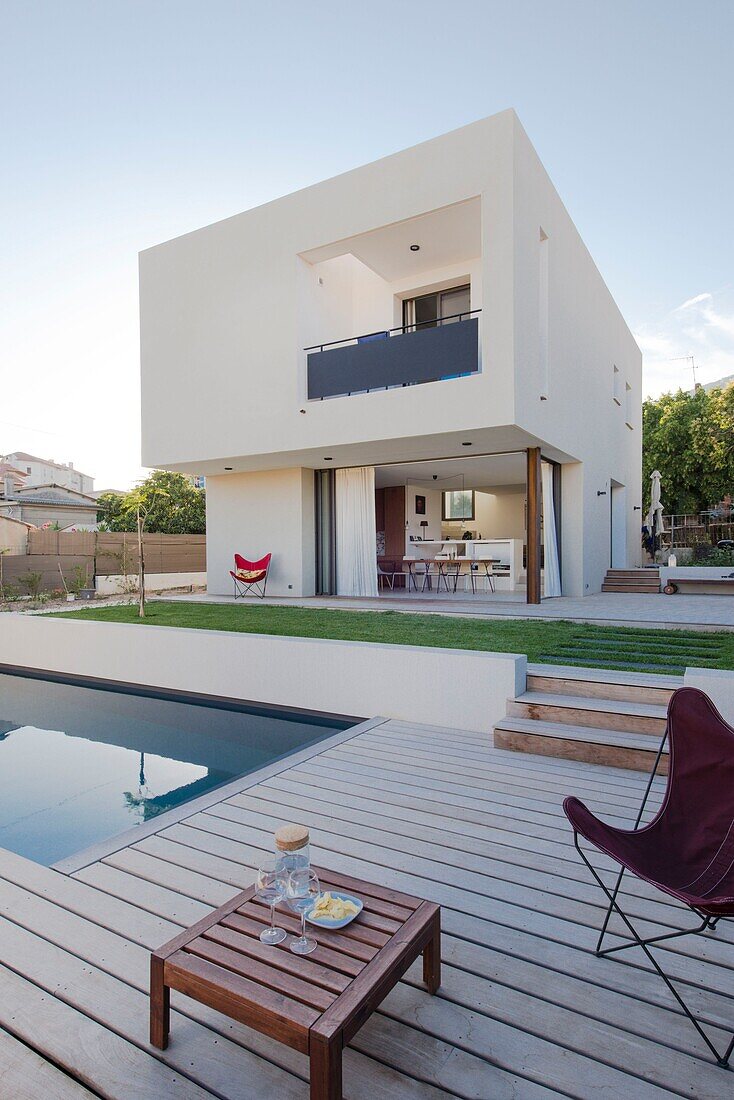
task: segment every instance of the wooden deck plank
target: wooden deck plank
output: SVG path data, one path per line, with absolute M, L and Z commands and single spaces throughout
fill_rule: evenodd
M 577 941 L 569 947 L 505 926 L 477 920 L 458 911 L 451 916 L 461 938 L 455 941 L 466 953 L 471 947 L 480 953 L 486 950 L 499 955 L 509 968 L 505 981 L 509 984 L 526 962 L 530 968 L 527 987 L 530 991 L 542 988 L 545 968 L 552 964 L 554 971 L 584 982 L 579 1007 L 589 1000 L 587 982 L 599 982 L 599 962 L 591 953 L 591 939 L 585 952 Z M 617 991 L 653 1005 L 653 1015 L 659 1005 L 675 1007 L 665 988 L 655 976 L 640 969 L 614 966 L 605 970 L 605 978 L 612 992 Z M 687 992 L 698 1012 L 708 1021 L 726 1026 L 730 1018 L 732 1006 L 730 1001 L 710 992 L 693 987 Z M 174 883 L 184 869 L 161 858 L 149 856 L 149 860 L 158 869 L 154 872 L 146 865 L 146 875 L 154 873 L 158 882 L 165 884 L 169 872 L 174 871 Z M 631 1007 L 622 1005 L 618 1012 L 620 1023 L 629 1022 Z M 181 855 L 183 847 L 160 842 L 163 857 L 173 848 Z M 454 937 L 444 934 L 445 951 L 451 952 Z M 594 1002 L 599 1004 L 602 1020 L 604 1000 L 597 991 Z M 194 892 L 198 893 L 203 875 L 196 874 Z M 548 989 L 563 988 L 555 978 Z M 231 888 L 211 879 L 212 885 L 220 885 L 231 894 Z M 125 888 L 128 895 L 135 884 L 127 883 Z M 189 853 L 200 858 L 203 853 Z
M 178 1072 L 135 1047 L 117 1034 L 4 966 L 0 965 L 0 1025 L 37 1049 L 41 1048 L 48 1057 L 68 1074 L 110 1100 L 130 1100 L 131 1081 L 135 1083 L 135 1100 L 211 1100 L 213 1094 L 181 1076 Z
M 382 763 L 381 754 L 378 762 L 373 754 L 360 754 L 356 753 L 319 759 L 319 768 L 331 769 L 333 760 L 341 770 L 373 778 L 377 783 L 388 777 L 403 778 L 405 782 L 416 787 L 425 786 L 475 802 L 483 807 L 486 802 L 497 807 L 502 806 L 507 813 L 521 809 L 558 818 L 558 801 L 556 797 L 543 798 L 534 790 L 522 792 L 502 789 L 474 776 L 474 769 L 469 769 L 470 773 L 453 777 L 441 767 L 427 767 L 419 763 L 399 762 L 393 759 Z M 606 815 L 610 822 L 621 827 L 629 826 L 630 814 L 618 812 Z
M 42 1005 L 59 1034 L 67 1017 L 72 1034 L 113 1053 L 94 1089 L 107 1096 L 122 1095 L 115 1076 L 130 1057 L 158 1098 L 181 1096 L 251 1097 L 253 1080 L 265 1094 L 306 1097 L 306 1067 L 303 1056 L 174 993 L 175 1037 L 169 1052 L 152 1057 L 145 1032 L 148 952 L 252 881 L 263 853 L 271 853 L 273 825 L 297 817 L 311 824 L 313 858 L 337 873 L 359 875 L 392 890 L 436 901 L 443 906 L 445 977 L 437 998 L 423 993 L 420 968 L 414 965 L 345 1052 L 345 1092 L 355 1100 L 433 1100 L 454 1094 L 479 1100 L 549 1100 L 553 1096 L 654 1098 L 673 1095 L 719 1100 L 724 1079 L 658 979 L 632 955 L 623 964 L 593 957 L 592 943 L 603 905 L 583 876 L 560 805 L 563 794 L 576 793 L 607 819 L 629 827 L 645 785 L 644 775 L 548 759 L 516 759 L 480 735 L 391 721 L 275 774 L 256 786 L 143 839 L 78 872 L 72 879 L 0 852 L 0 961 L 20 971 L 0 970 L 0 983 L 20 983 L 21 1003 Z M 709 1023 L 731 1028 L 734 1015 L 734 959 L 728 933 L 665 947 L 668 969 L 687 984 L 687 995 Z M 674 906 L 650 887 L 631 883 L 626 896 L 642 927 L 674 925 Z M 60 1041 L 51 1035 L 43 1049 L 55 1063 Z M 81 1082 L 93 1060 L 83 1055 L 75 1074 Z M 601 859 L 602 874 L 611 881 L 613 864 Z M 234 931 L 226 950 L 241 948 Z
M 150 1048 L 148 1037 L 148 999 L 146 994 L 41 937 L 3 918 L 0 922 L 0 957 L 12 960 L 13 969 L 25 979 L 52 996 L 70 1010 L 79 1012 L 125 1042 L 129 1059 L 136 1064 L 144 1064 L 152 1089 L 157 1079 L 168 1080 L 172 1072 L 177 1075 L 183 1095 L 197 1097 L 230 1093 L 243 1098 L 253 1094 L 241 1086 L 244 1059 L 242 1049 L 187 1017 L 176 1015 L 174 1023 L 182 1041 L 171 1045 L 165 1053 Z M 303 1097 L 303 1083 L 258 1057 L 247 1061 L 247 1075 L 251 1089 L 265 1093 L 271 1090 L 293 1100 Z
M 513 900 L 499 899 L 449 886 L 443 881 L 419 875 L 413 867 L 408 870 L 394 867 L 388 853 L 377 853 L 370 849 L 359 855 L 344 854 L 344 843 L 340 841 L 333 849 L 311 849 L 322 863 L 329 863 L 337 869 L 379 879 L 381 883 L 409 888 L 444 907 L 446 928 L 451 928 L 456 917 L 468 912 L 483 920 L 520 928 L 552 940 L 570 944 L 576 943 L 581 935 L 595 940 L 597 921 L 580 928 L 579 922 L 529 906 L 525 892 L 519 891 Z M 269 834 L 251 835 L 249 839 L 258 841 L 259 847 L 243 844 L 183 825 L 175 825 L 154 839 L 159 843 L 168 840 L 173 842 L 166 850 L 169 858 L 184 865 L 191 861 L 199 868 L 221 860 L 241 877 L 243 862 L 256 866 L 265 851 L 269 850 Z M 705 954 L 719 951 L 712 939 L 692 941 L 683 939 L 664 945 L 668 969 L 675 978 L 730 992 L 734 990 L 732 971 L 706 961 Z
M 0 883 L 0 897 L 23 927 L 29 926 L 70 952 L 128 983 L 147 996 L 149 969 L 149 950 L 134 943 L 44 899 L 29 894 L 21 888 L 5 881 Z M 240 1046 L 232 1088 L 222 1094 L 228 1097 L 240 1095 L 236 1091 L 250 1052 L 305 1079 L 308 1071 L 305 1057 L 174 992 L 171 1003 L 179 1014 L 206 1024 L 207 1028 Z M 349 1094 L 357 1100 L 390 1100 L 397 1095 L 416 1100 L 436 1100 L 447 1093 L 422 1080 L 415 1080 L 368 1056 L 349 1050 L 344 1058 L 356 1082 Z M 413 1043 L 412 1050 L 419 1049 L 421 1058 L 428 1067 L 440 1067 L 447 1058 L 445 1045 L 429 1038 L 422 1043 Z M 497 1095 L 514 1096 L 514 1076 L 497 1071 L 496 1081 Z M 63 878 L 44 868 L 34 868 L 46 875 Z M 80 883 L 79 888 L 87 898 L 90 891 Z M 402 1045 L 406 1051 L 412 1048 L 405 1040 Z M 156 939 L 148 947 L 157 947 L 160 942 Z M 470 1073 L 468 1065 L 462 1072 Z
M 507 882 L 501 878 L 464 872 L 449 862 L 438 865 L 425 857 L 392 848 L 366 847 L 341 832 L 332 832 L 322 829 L 319 835 L 324 849 L 316 849 L 316 859 L 348 873 L 347 865 L 334 863 L 336 858 L 360 860 L 366 852 L 370 860 L 364 878 L 375 878 L 385 868 L 433 882 L 434 891 L 440 890 L 442 904 L 482 913 L 491 911 L 499 904 L 543 914 L 592 929 L 597 928 L 604 913 L 603 898 L 600 894 L 596 901 L 580 901 L 567 894 L 552 894 L 536 887 Z M 190 846 L 224 856 L 234 862 L 252 860 L 254 850 L 267 851 L 274 828 L 280 823 L 281 817 L 267 818 L 260 814 L 263 824 L 242 826 L 220 820 L 212 826 L 212 816 L 201 813 L 184 824 L 174 825 L 162 834 Z M 721 975 L 724 988 L 734 993 L 734 955 L 727 944 L 710 937 L 695 942 L 691 939 L 674 940 L 660 946 L 666 955 L 685 956 L 708 961 L 728 970 Z M 651 935 L 657 931 L 657 925 L 643 918 L 637 921 L 640 930 Z
M 476 751 L 469 754 L 456 750 L 440 749 L 403 741 L 390 740 L 384 738 L 366 738 L 364 744 L 360 739 L 349 752 L 334 752 L 334 759 L 374 758 L 377 753 L 382 761 L 393 761 L 427 770 L 439 770 L 445 775 L 453 774 L 464 777 L 470 769 L 472 777 L 481 780 L 481 785 L 509 793 L 532 790 L 537 796 L 556 805 L 571 788 L 594 792 L 598 804 L 620 808 L 627 805 L 633 815 L 639 806 L 640 794 L 636 785 L 627 790 L 596 787 L 561 777 L 554 781 L 552 776 L 540 778 L 532 774 L 512 772 L 498 769 L 494 755 Z M 652 802 L 659 802 L 662 794 L 659 790 L 650 795 Z M 650 744 L 652 749 L 656 749 L 659 741 Z
M 409 837 L 383 827 L 356 822 L 349 810 L 344 810 L 343 816 L 327 815 L 311 806 L 305 806 L 296 798 L 287 810 L 287 817 L 297 816 L 300 809 L 308 809 L 311 828 L 378 845 L 383 848 L 433 861 L 449 868 L 468 872 L 473 875 L 477 886 L 486 878 L 493 878 L 588 903 L 598 909 L 603 909 L 602 896 L 597 887 L 581 874 L 568 876 L 562 869 L 551 867 L 546 856 L 544 869 L 539 869 L 527 861 L 520 864 L 497 850 L 476 854 L 460 848 L 446 847 L 437 839 Z M 211 826 L 222 835 L 238 836 L 227 828 L 230 824 L 259 827 L 269 829 L 282 811 L 275 815 L 264 800 L 244 797 L 236 807 L 225 803 L 206 812 L 205 816 L 225 823 Z M 665 900 L 665 894 L 652 899 L 627 893 L 629 913 L 671 927 L 677 926 L 680 918 L 680 906 Z M 614 877 L 612 872 L 606 876 L 610 880 Z
M 326 813 L 327 808 L 336 814 L 346 810 L 351 823 L 384 828 L 399 835 L 441 843 L 445 848 L 512 862 L 517 866 L 548 870 L 573 880 L 588 882 L 588 873 L 579 860 L 572 842 L 553 841 L 536 838 L 530 847 L 524 838 L 508 830 L 485 830 L 481 836 L 475 831 L 469 832 L 458 822 L 446 816 L 442 817 L 440 823 L 416 810 L 408 811 L 400 806 L 392 806 L 390 810 L 359 794 L 348 794 L 291 783 L 289 790 L 282 786 L 255 787 L 248 793 L 253 805 L 258 802 L 273 809 L 282 806 L 284 813 L 291 810 L 295 801 L 303 807 L 304 812 Z M 639 895 L 667 904 L 665 896 L 653 887 L 638 880 L 630 879 L 623 883 L 623 894 Z M 239 794 L 212 808 L 210 812 L 218 815 L 224 807 L 236 807 L 242 805 Z M 601 871 L 605 881 L 612 882 L 617 872 L 611 867 Z
M 499 1030 L 503 1047 L 509 1043 L 516 1051 L 523 1047 L 527 1052 L 527 1068 L 539 1060 L 543 1062 L 545 1072 L 553 1081 L 554 1088 L 563 1092 L 572 1079 L 584 1079 L 591 1071 L 584 1060 L 586 1056 L 580 1053 L 581 1063 L 575 1064 L 574 1056 L 577 1052 L 561 1049 L 552 1041 L 510 1027 L 499 1018 L 490 1022 L 481 1021 L 486 1031 Z M 456 1024 L 454 1038 L 457 1043 L 463 1034 L 463 1044 L 467 1043 L 467 1035 L 481 1030 L 479 1017 L 472 1013 L 471 1026 L 461 1006 L 454 1005 L 451 1011 Z M 620 1071 L 615 1067 L 605 1067 L 595 1066 L 593 1070 L 601 1088 L 621 1087 Z M 662 1096 L 659 1085 L 640 1083 L 635 1093 L 639 1096 Z M 477 1054 L 495 1049 L 496 1039 L 470 1042 L 470 1046 Z M 476 1084 L 480 1091 L 472 1093 L 478 1097 L 491 1095 L 480 1090 L 488 1086 L 480 1082 L 486 1081 L 486 1070 L 480 1074 L 477 1066 L 474 1071 Z M 417 990 L 407 995 L 409 1002 L 427 1000 L 424 996 L 416 995 Z M 392 993 L 385 1002 L 385 1011 L 389 1013 L 396 1011 L 391 1006 Z M 420 1021 L 427 1010 L 424 1005 L 415 1020 Z M 457 970 L 457 985 L 464 981 L 464 976 Z M 130 895 L 134 896 L 135 886 L 130 884 Z M 447 1037 L 443 1030 L 440 1037 L 445 1041 Z M 638 1058 L 644 1061 L 638 1049 Z M 536 1040 L 541 1047 L 535 1047 Z M 713 1093 L 708 1099 L 713 1100 Z
M 473 1015 L 472 1032 L 474 1036 L 484 1028 L 508 1026 L 508 1014 L 512 1019 L 512 1026 L 517 1032 L 515 1041 L 519 1044 L 524 1040 L 522 1034 L 532 1025 L 546 1031 L 546 1040 L 552 1042 L 552 1036 L 567 1032 L 573 1017 L 575 1021 L 574 1035 L 580 1047 L 592 1047 L 597 1057 L 604 1058 L 609 1050 L 608 1026 L 601 1026 L 599 1021 L 585 1029 L 566 1007 L 556 1008 L 556 1019 L 545 1002 L 535 1002 L 507 987 L 496 987 L 484 978 L 474 978 L 462 970 L 455 970 L 448 980 L 452 1000 L 456 1003 L 468 997 L 470 1003 L 463 1006 L 471 1011 L 470 1006 L 481 1005 L 482 1015 L 487 1015 L 489 1002 L 494 999 L 495 1023 L 479 1022 Z M 663 1063 L 660 1058 L 657 1034 L 650 1019 L 648 1026 L 655 1032 L 648 1043 L 641 1043 L 636 1034 L 615 1039 L 615 1047 L 620 1056 L 626 1055 L 631 1065 L 654 1081 L 656 1072 L 660 1078 L 655 1087 L 671 1088 L 688 1062 L 688 1055 L 669 1050 Z M 708 1066 L 697 1078 L 698 1095 L 718 1100 L 721 1078 L 716 1067 Z M 457 1027 L 467 1028 L 467 1022 L 455 1007 L 452 1011 L 457 1020 Z M 426 1026 L 427 1005 L 420 1008 L 420 1025 Z M 389 997 L 383 1009 L 389 1014 L 395 1009 Z M 546 1071 L 555 1053 L 544 1055 Z M 602 1088 L 602 1070 L 595 1068 L 596 1078 Z M 638 1086 L 635 1095 L 645 1095 L 644 1087 Z M 421 974 L 417 971 L 413 982 L 418 986 Z M 684 1027 L 676 1027 L 679 1033 L 685 1034 Z M 563 1065 L 568 1063 L 568 1055 L 564 1054 Z M 673 1019 L 672 1024 L 674 1029 L 679 1022 Z M 588 986 L 584 994 L 588 1002 Z M 561 1087 L 560 1076 L 555 1085 Z M 657 1028 L 661 1024 L 658 1013 Z M 579 1066 L 573 1071 L 579 1074 Z M 666 1069 L 661 1073 L 662 1064 Z
M 15 1100 L 38 1100 L 42 1096 L 47 1096 L 54 1100 L 90 1100 L 100 1094 L 91 1092 L 6 1031 L 0 1028 L 0 1058 L 2 1095 Z

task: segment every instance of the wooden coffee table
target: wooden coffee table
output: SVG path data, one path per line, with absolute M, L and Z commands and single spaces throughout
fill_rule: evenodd
M 440 908 L 433 903 L 321 868 L 316 868 L 323 890 L 344 890 L 361 898 L 365 907 L 358 917 L 342 930 L 324 930 L 308 924 L 308 936 L 317 940 L 318 948 L 308 956 L 296 956 L 288 949 L 289 939 L 275 947 L 260 943 L 259 934 L 269 923 L 269 909 L 255 898 L 255 886 L 247 889 L 151 954 L 150 1042 L 160 1049 L 167 1048 L 170 1022 L 170 989 L 176 990 L 309 1056 L 311 1100 L 340 1100 L 342 1093 L 342 1050 L 421 953 L 423 957 L 423 979 L 432 995 L 440 986 Z M 301 922 L 279 907 L 276 923 L 297 936 Z

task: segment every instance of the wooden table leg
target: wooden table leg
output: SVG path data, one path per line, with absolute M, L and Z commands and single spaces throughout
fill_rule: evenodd
M 164 984 L 164 960 L 154 955 L 151 958 L 150 983 L 150 1043 L 163 1051 L 167 1048 L 170 1028 L 170 989 Z
M 441 942 L 440 909 L 437 909 L 432 920 L 432 932 L 431 937 L 423 951 L 423 979 L 430 993 L 435 995 L 441 983 Z
M 327 1039 L 312 1032 L 310 1040 L 310 1100 L 342 1100 L 342 1037 L 340 1033 Z

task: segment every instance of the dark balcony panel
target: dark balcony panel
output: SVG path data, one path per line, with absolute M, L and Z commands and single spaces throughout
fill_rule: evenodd
M 428 382 L 477 372 L 479 368 L 478 351 L 478 318 L 472 318 L 421 330 L 319 351 L 311 351 L 308 355 L 308 399 L 316 399 L 406 384 Z

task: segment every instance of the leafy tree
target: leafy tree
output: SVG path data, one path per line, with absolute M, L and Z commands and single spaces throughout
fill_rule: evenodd
M 200 534 L 205 532 L 205 491 L 194 487 L 185 475 L 176 472 L 154 471 L 145 481 L 126 494 L 108 493 L 102 494 L 99 499 L 98 520 L 106 530 L 133 532 L 137 527 L 138 508 L 146 515 L 145 530 L 151 533 L 178 534 Z
M 643 500 L 647 501 L 650 475 L 655 468 L 661 472 L 663 503 L 667 514 L 694 513 L 711 507 L 734 490 L 734 383 L 725 388 L 706 391 L 700 386 L 692 394 L 681 390 L 674 394 L 667 393 L 655 400 L 648 399 L 643 406 Z

